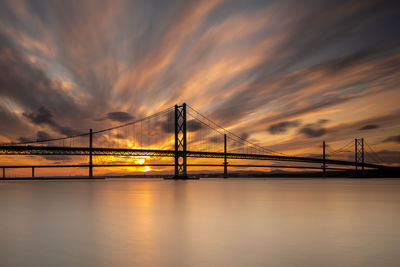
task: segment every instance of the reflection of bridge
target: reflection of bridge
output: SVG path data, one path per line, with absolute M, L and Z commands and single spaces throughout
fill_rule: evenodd
M 364 139 L 355 139 L 355 161 L 350 161 L 326 158 L 332 155 L 336 155 L 349 149 L 351 143 L 327 155 L 324 141 L 322 158 L 293 156 L 278 153 L 255 144 L 219 126 L 185 104 L 161 111 L 151 116 L 115 127 L 99 131 L 91 131 L 83 134 L 61 138 L 12 144 L 5 144 L 0 147 L 0 155 L 80 155 L 89 157 L 89 164 L 85 165 L 76 164 L 64 165 L 3 166 L 3 178 L 5 168 L 32 168 L 32 176 L 34 176 L 34 168 L 89 167 L 89 177 L 93 177 L 93 168 L 108 167 L 147 166 L 175 166 L 175 178 L 187 179 L 187 167 L 219 167 L 224 167 L 224 176 L 227 177 L 228 166 L 235 167 L 244 167 L 316 169 L 322 169 L 325 175 L 326 169 L 339 170 L 347 170 L 349 166 L 354 167 L 357 173 L 363 174 L 365 168 L 375 169 L 385 167 L 381 165 L 364 162 Z M 144 164 L 94 164 L 92 159 L 97 156 L 144 156 L 152 158 L 175 158 L 174 164 L 152 163 Z M 228 164 L 228 159 L 273 161 L 300 162 L 310 164 L 322 164 L 319 166 L 309 165 L 305 166 L 238 164 Z M 211 158 L 224 159 L 223 164 L 187 164 L 187 158 Z

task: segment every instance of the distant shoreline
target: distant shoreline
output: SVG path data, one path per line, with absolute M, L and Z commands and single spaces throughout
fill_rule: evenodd
M 372 178 L 400 178 L 400 169 L 399 167 L 382 170 L 366 170 L 364 176 L 356 176 L 354 170 L 344 171 L 327 172 L 325 177 L 322 172 L 286 172 L 274 173 L 252 172 L 233 172 L 229 174 L 227 179 L 242 178 L 324 178 L 355 178 L 359 179 Z M 161 179 L 170 178 L 174 177 L 170 174 L 128 174 L 126 175 L 114 175 L 94 176 L 93 178 L 89 178 L 86 176 L 67 176 L 45 177 L 12 177 L 0 178 L 0 181 L 17 180 L 91 180 L 114 179 L 121 179 L 125 178 L 136 179 L 152 179 L 156 178 Z M 189 178 L 219 178 L 223 179 L 223 173 L 196 173 L 189 175 Z

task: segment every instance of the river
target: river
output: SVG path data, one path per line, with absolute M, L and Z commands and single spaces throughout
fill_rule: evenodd
M 285 179 L 207 179 L 184 181 L 153 179 L 127 179 L 48 181 L 0 181 L 0 266 L 195 266 L 400 266 L 400 179 Z

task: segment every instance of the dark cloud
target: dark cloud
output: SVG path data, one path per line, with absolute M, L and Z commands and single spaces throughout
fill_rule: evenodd
M 323 119 L 322 119 L 315 123 L 308 124 L 299 129 L 299 133 L 301 133 L 310 138 L 319 137 L 324 135 L 327 133 L 327 129 L 322 126 L 323 125 L 329 120 Z
M 308 125 L 309 126 L 302 127 L 299 132 L 302 133 L 306 136 L 311 138 L 318 137 L 325 135 L 327 132 L 325 128 L 321 127 Z
M 373 124 L 369 124 L 364 126 L 360 128 L 358 129 L 360 130 L 370 130 L 379 128 L 379 125 Z
M 115 121 L 120 122 L 124 122 L 129 121 L 134 119 L 135 117 L 126 112 L 111 112 L 106 114 L 106 118 Z
M 37 134 L 37 140 L 40 141 L 47 140 L 51 139 L 51 137 L 47 132 L 43 131 L 38 131 Z
M 29 113 L 23 113 L 23 117 L 24 116 L 29 119 L 32 123 L 39 125 L 45 124 L 50 126 L 55 130 L 64 135 L 68 136 L 75 135 L 81 133 L 81 132 L 75 130 L 70 127 L 61 125 L 57 122 L 56 122 L 52 113 L 46 107 L 42 106 L 40 108 L 36 110 Z
M 23 115 L 29 119 L 30 119 L 30 121 L 36 124 L 45 124 L 54 125 L 56 124 L 54 120 L 53 121 L 53 116 L 49 110 L 42 106 L 37 110 L 30 113 L 23 113 Z
M 400 135 L 395 135 L 397 136 L 390 136 L 383 140 L 383 142 L 395 142 L 400 143 Z
M 293 128 L 299 126 L 300 122 L 298 121 L 286 121 L 274 124 L 273 124 L 268 127 L 267 131 L 272 134 L 279 134 L 284 133 L 291 128 Z
M 194 132 L 198 131 L 203 128 L 202 124 L 198 121 L 194 119 L 187 121 L 187 131 L 190 132 Z
M 83 131 L 76 130 L 68 126 L 64 126 L 56 125 L 56 127 L 55 127 L 58 132 L 66 136 L 70 136 L 77 135 L 83 133 Z

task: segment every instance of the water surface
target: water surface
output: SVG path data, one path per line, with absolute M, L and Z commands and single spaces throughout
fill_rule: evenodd
M 224 179 L 206 179 L 189 181 L 109 179 L 92 181 L 0 181 L 0 266 L 262 266 L 399 266 L 400 260 L 400 180 L 392 179 Z

